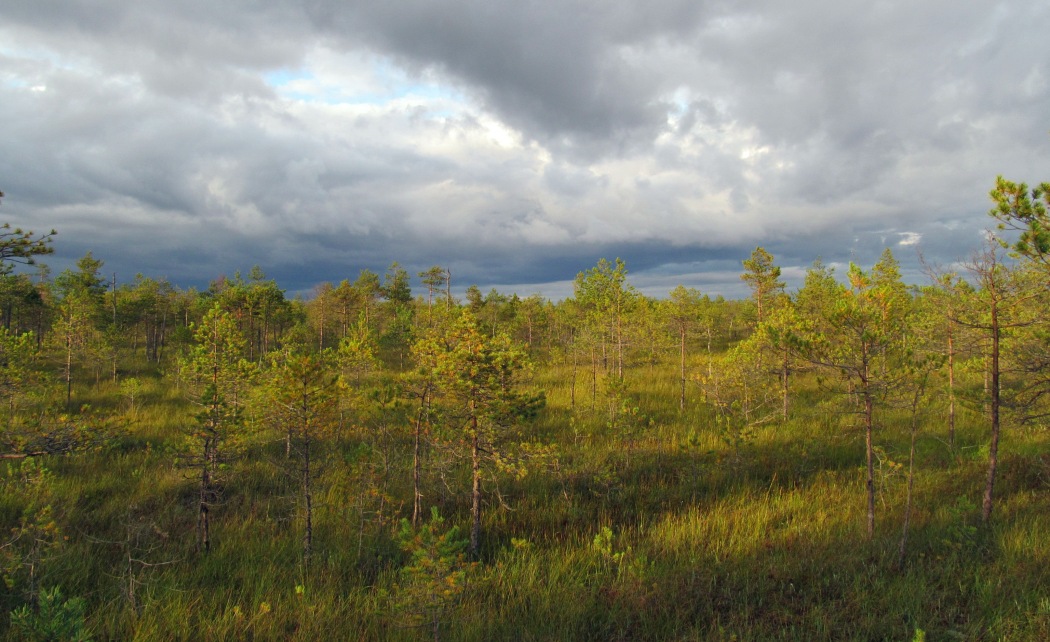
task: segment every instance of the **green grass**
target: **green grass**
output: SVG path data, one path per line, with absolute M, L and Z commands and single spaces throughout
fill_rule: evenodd
M 602 387 L 592 410 L 588 368 L 579 368 L 575 408 L 570 406 L 568 366 L 539 367 L 534 384 L 546 391 L 547 405 L 528 432 L 531 439 L 556 445 L 556 455 L 522 476 L 487 479 L 481 559 L 469 572 L 467 589 L 440 617 L 442 640 L 911 640 L 920 629 L 930 639 L 1050 639 L 1050 506 L 1045 499 L 1050 475 L 1046 432 L 1006 429 L 993 523 L 982 527 L 977 510 L 985 472 L 985 429 L 975 413 L 961 415 L 955 448 L 947 444 L 937 403 L 926 412 L 917 444 L 914 508 L 904 566 L 896 563 L 905 499 L 907 455 L 907 413 L 881 412 L 876 438 L 884 456 L 879 474 L 876 534 L 869 542 L 864 531 L 863 433 L 852 416 L 805 377 L 798 377 L 792 421 L 763 428 L 738 450 L 723 443 L 695 385 L 686 412 L 680 412 L 675 366 L 630 370 L 627 390 L 649 423 L 635 429 L 628 444 L 610 430 Z M 221 473 L 224 495 L 212 514 L 214 549 L 205 556 L 194 552 L 195 481 L 176 456 L 194 408 L 157 370 L 127 368 L 144 386 L 132 411 L 111 381 L 76 390 L 76 398 L 125 414 L 126 435 L 98 450 L 43 461 L 52 474 L 47 489 L 61 535 L 40 557 L 36 579 L 87 600 L 89 627 L 99 640 L 337 639 L 413 640 L 433 637 L 397 607 L 406 555 L 394 540 L 395 524 L 411 510 L 409 426 L 379 418 L 348 428 L 325 443 L 315 485 L 315 557 L 306 571 L 300 554 L 301 512 L 295 480 L 285 476 L 283 444 L 261 426 L 235 453 Z M 433 447 L 426 452 L 424 499 L 466 533 L 468 470 Z M 4 470 L 0 515 L 5 532 L 18 526 L 36 491 L 20 485 L 18 463 Z M 0 600 L 4 613 L 26 602 L 25 572 L 18 572 Z M 136 590 L 134 603 L 128 598 L 129 570 Z M 5 616 L 0 633 L 11 636 Z

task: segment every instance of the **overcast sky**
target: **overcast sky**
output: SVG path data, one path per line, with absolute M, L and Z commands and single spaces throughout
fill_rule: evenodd
M 139 273 L 196 286 L 257 264 L 291 293 L 400 262 L 412 275 L 433 265 L 450 266 L 456 291 L 470 284 L 557 298 L 571 294 L 571 279 L 603 257 L 625 259 L 633 285 L 660 297 L 679 283 L 731 297 L 744 296 L 739 264 L 758 244 L 771 251 L 793 283 L 813 261 L 869 265 L 889 245 L 915 281 L 918 250 L 943 265 L 965 257 L 991 223 L 987 194 L 997 174 L 1033 183 L 1050 179 L 1050 8 L 1046 0 L 959 2 L 955 0 L 642 1 L 239 0 L 3 0 L 0 4 L 0 187 L 5 193 L 0 219 L 40 231 L 58 229 L 51 266 L 59 271 L 90 250 L 124 281 Z

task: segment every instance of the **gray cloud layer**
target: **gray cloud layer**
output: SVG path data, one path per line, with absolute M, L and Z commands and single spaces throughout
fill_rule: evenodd
M 1050 11 L 1044 2 L 1017 0 L 995 4 L 940 2 L 745 3 L 674 1 L 608 3 L 584 0 L 557 3 L 406 0 L 399 2 L 14 2 L 0 5 L 0 117 L 6 126 L 0 159 L 3 219 L 40 229 L 58 227 L 56 268 L 90 250 L 128 278 L 136 271 L 195 284 L 257 263 L 291 290 L 400 262 L 414 272 L 435 264 L 450 265 L 461 283 L 539 288 L 552 297 L 566 293 L 564 282 L 602 256 L 621 256 L 655 295 L 679 282 L 736 296 L 743 290 L 724 279 L 757 244 L 765 245 L 784 266 L 806 266 L 814 259 L 870 262 L 889 244 L 906 264 L 914 264 L 915 246 L 942 263 L 962 257 L 988 225 L 986 193 L 998 172 L 1028 182 L 1050 178 L 1050 49 L 1045 40 Z

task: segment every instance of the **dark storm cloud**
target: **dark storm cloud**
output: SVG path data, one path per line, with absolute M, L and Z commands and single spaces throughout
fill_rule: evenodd
M 610 151 L 646 141 L 665 125 L 665 111 L 659 96 L 662 72 L 641 65 L 632 55 L 632 48 L 685 31 L 697 21 L 703 5 L 697 2 L 631 3 L 603 3 L 584 0 L 552 4 L 521 2 L 506 3 L 470 1 L 438 3 L 422 0 L 393 3 L 331 3 L 335 6 L 315 10 L 316 23 L 351 45 L 362 41 L 393 55 L 411 67 L 436 69 L 462 82 L 509 123 L 553 146 L 571 149 L 576 144 Z
M 146 272 L 196 284 L 258 264 L 293 291 L 323 280 L 354 279 L 361 267 L 381 272 L 395 259 L 413 274 L 434 264 L 449 265 L 460 284 L 536 287 L 549 282 L 562 296 L 575 274 L 603 257 L 623 256 L 634 278 L 655 294 L 674 280 L 735 296 L 745 292 L 731 276 L 756 245 L 764 245 L 796 276 L 816 258 L 867 265 L 888 245 L 915 274 L 917 249 L 945 264 L 962 257 L 988 225 L 986 193 L 998 173 L 1033 182 L 1050 176 L 1050 55 L 1045 40 L 1050 8 L 1034 0 L 997 3 L 752 2 L 745 5 L 689 0 L 614 3 L 580 0 L 555 3 L 407 0 L 403 2 L 11 2 L 0 5 L 0 121 L 5 123 L 0 169 L 4 221 L 60 231 L 54 265 L 61 268 L 89 249 L 120 273 Z

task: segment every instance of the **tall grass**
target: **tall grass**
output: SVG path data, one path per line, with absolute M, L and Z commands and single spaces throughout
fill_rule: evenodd
M 900 410 L 880 414 L 877 529 L 870 541 L 864 533 L 863 435 L 843 400 L 829 400 L 814 382 L 799 376 L 792 420 L 763 428 L 742 446 L 725 443 L 695 387 L 685 412 L 678 408 L 677 369 L 671 364 L 629 371 L 627 391 L 644 418 L 627 443 L 610 431 L 609 408 L 602 385 L 592 405 L 587 369 L 580 368 L 575 407 L 570 402 L 568 365 L 539 368 L 533 384 L 546 391 L 547 406 L 529 430 L 529 439 L 555 445 L 554 455 L 519 477 L 487 478 L 481 558 L 469 571 L 466 589 L 440 616 L 440 635 L 449 640 L 708 640 L 739 639 L 834 640 L 913 639 L 920 630 L 930 639 L 1047 639 L 1050 632 L 1050 572 L 1047 434 L 1010 430 L 1003 443 L 999 501 L 991 526 L 979 525 L 977 507 L 984 471 L 984 420 L 974 411 L 961 417 L 954 448 L 944 438 L 936 404 L 927 411 L 919 438 L 911 532 L 903 566 L 896 559 L 904 513 L 908 415 Z M 408 427 L 380 419 L 354 427 L 327 444 L 317 483 L 314 562 L 305 571 L 300 552 L 301 512 L 280 444 L 261 428 L 222 469 L 223 497 L 213 511 L 215 549 L 206 555 L 193 552 L 195 482 L 176 456 L 194 409 L 159 371 L 129 369 L 143 384 L 134 408 L 121 398 L 119 383 L 103 382 L 77 390 L 77 398 L 125 414 L 127 433 L 104 449 L 45 461 L 51 472 L 48 493 L 62 537 L 42 556 L 39 581 L 88 600 L 88 625 L 99 639 L 143 640 L 318 639 L 416 640 L 433 636 L 431 628 L 419 627 L 399 603 L 408 555 L 394 540 L 395 525 L 412 508 Z M 443 453 L 429 449 L 425 496 L 454 525 L 467 525 L 467 471 L 460 465 L 437 471 Z M 19 525 L 32 501 L 14 464 L 4 471 L 0 518 L 6 530 Z M 15 582 L 0 601 L 6 613 L 25 601 L 24 586 Z

